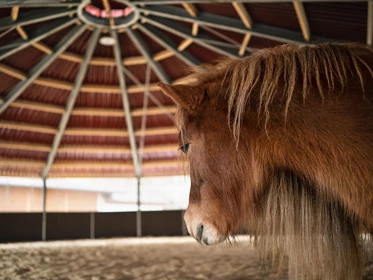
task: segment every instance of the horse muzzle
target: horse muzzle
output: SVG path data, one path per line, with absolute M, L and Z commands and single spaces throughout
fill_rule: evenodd
M 200 243 L 204 245 L 212 245 L 220 243 L 226 240 L 226 236 L 219 234 L 218 230 L 216 228 L 209 224 L 202 222 L 201 219 L 192 219 L 188 213 L 187 211 L 184 217 L 184 218 L 184 219 L 186 223 L 189 234 L 193 237 Z

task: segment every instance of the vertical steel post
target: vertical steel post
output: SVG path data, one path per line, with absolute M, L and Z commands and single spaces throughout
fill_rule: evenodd
M 137 180 L 137 208 L 136 223 L 136 227 L 137 237 L 141 237 L 142 235 L 142 229 L 141 204 L 141 198 L 140 193 L 141 195 L 140 189 L 141 183 L 141 179 L 138 175 Z
M 46 193 L 47 189 L 46 182 L 46 178 L 43 178 L 43 183 L 42 200 L 42 240 L 45 241 L 46 241 L 46 234 L 47 224 L 46 207 Z

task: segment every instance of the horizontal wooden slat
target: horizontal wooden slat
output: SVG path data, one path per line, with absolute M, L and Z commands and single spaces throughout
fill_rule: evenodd
M 59 147 L 58 152 L 68 152 L 72 153 L 76 152 L 83 153 L 118 153 L 116 154 L 122 153 L 126 153 L 130 154 L 131 151 L 129 147 L 111 146 L 106 146 L 108 145 L 103 146 L 97 145 L 63 145 Z
M 43 168 L 45 164 L 43 161 L 35 160 L 28 160 L 18 159 L 0 158 L 0 166 L 8 166 L 23 167 L 42 168 Z
M 90 62 L 91 65 L 102 66 L 115 66 L 116 64 L 114 58 L 98 57 L 93 57 Z M 83 60 L 83 56 L 74 53 L 68 52 L 64 52 L 58 57 L 61 59 L 72 62 L 77 63 L 81 63 Z M 128 57 L 123 60 L 123 65 L 127 66 L 138 65 L 146 64 L 147 62 L 146 58 L 139 56 L 132 57 Z M 49 54 L 52 52 L 52 48 L 43 43 L 35 43 L 31 45 L 44 53 Z M 167 56 L 165 55 L 165 51 L 161 51 L 153 55 L 153 60 L 159 61 L 167 58 L 175 54 L 174 53 L 167 51 Z
M 46 103 L 29 101 L 25 100 L 16 100 L 10 105 L 13 107 L 33 110 L 51 113 L 62 114 L 65 110 L 65 108 L 61 106 L 57 106 Z M 79 107 L 72 110 L 72 115 L 89 116 L 119 117 L 124 117 L 123 109 L 92 108 Z M 151 107 L 146 110 L 147 115 L 158 115 L 176 112 L 176 106 L 166 106 L 162 108 L 158 107 Z M 143 112 L 143 108 L 134 109 L 131 113 L 135 117 L 142 116 Z M 0 98 L 0 105 L 4 100 Z
M 175 113 L 177 108 L 175 107 L 177 106 L 164 106 L 163 108 L 155 107 L 153 107 L 147 108 L 146 114 L 149 115 L 157 115 L 169 113 Z M 133 109 L 131 113 L 133 117 L 142 116 L 143 112 L 143 109 Z
M 108 169 L 119 168 L 133 168 L 132 162 L 106 161 L 58 161 L 53 163 L 52 170 L 58 168 L 62 168 L 67 169 L 71 168 L 88 169 L 103 169 L 110 168 Z M 10 158 L 0 158 L 0 166 L 9 166 L 24 167 L 43 168 L 45 165 L 45 161 L 35 160 L 18 159 Z M 157 161 L 146 161 L 142 163 L 142 167 L 147 168 L 170 167 L 177 166 L 181 166 L 182 162 L 179 160 L 161 160 Z
M 20 123 L 5 121 L 0 121 L 0 128 L 4 128 L 17 130 L 33 132 L 49 134 L 55 134 L 57 131 L 57 129 L 52 127 L 39 125 L 32 124 L 26 123 Z
M 77 136 L 92 136 L 121 137 L 126 137 L 128 136 L 128 132 L 124 129 L 107 129 L 87 128 L 67 128 L 65 131 L 64 135 Z
M 72 115 L 89 116 L 95 116 L 114 117 L 124 117 L 124 114 L 123 109 L 113 109 L 95 108 L 76 108 L 72 111 Z
M 90 84 L 86 84 L 81 87 L 80 91 L 83 92 L 103 93 L 116 94 L 120 94 L 120 89 L 119 85 L 110 85 Z M 33 83 L 37 85 L 45 86 L 60 89 L 62 90 L 71 91 L 73 87 L 72 83 L 50 78 L 44 78 L 38 77 Z M 20 71 L 4 64 L 0 63 L 0 72 L 4 73 L 15 78 L 22 80 L 26 79 L 27 75 Z M 138 86 L 136 85 L 132 85 L 127 88 L 128 94 L 139 93 L 144 92 L 145 85 Z M 149 91 L 158 91 L 160 90 L 157 83 L 153 83 L 148 86 Z
M 19 143 L 7 141 L 0 141 L 0 148 L 12 149 L 21 150 L 37 151 L 44 152 L 48 152 L 50 151 L 50 147 L 47 145 L 31 143 L 19 142 Z
M 130 154 L 131 152 L 130 147 L 120 146 L 96 145 L 63 145 L 59 147 L 58 152 L 67 152 L 72 153 L 76 152 L 83 153 L 114 153 L 118 154 L 121 153 L 126 154 L 126 153 Z M 24 142 L 4 141 L 0 141 L 0 148 L 12 149 L 21 150 L 32 151 L 49 152 L 51 147 L 49 145 Z M 145 146 L 142 152 L 146 153 L 163 152 L 173 152 L 178 149 L 177 144 L 162 144 L 160 145 L 155 145 Z

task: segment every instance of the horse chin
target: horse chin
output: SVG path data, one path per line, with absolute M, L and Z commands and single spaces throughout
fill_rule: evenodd
M 221 234 L 217 231 L 215 227 L 209 225 L 203 224 L 199 224 L 196 229 L 193 233 L 192 235 L 200 244 L 205 245 L 213 245 L 218 244 L 224 242 L 227 238 L 226 236 Z
M 203 233 L 200 240 L 196 239 L 199 242 L 203 245 L 215 245 L 224 242 L 227 238 L 226 236 L 222 235 L 219 234 L 216 230 L 207 228 Z

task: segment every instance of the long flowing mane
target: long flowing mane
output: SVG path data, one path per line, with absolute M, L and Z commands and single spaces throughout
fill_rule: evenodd
M 259 87 L 259 101 L 258 114 L 264 113 L 268 122 L 270 114 L 269 106 L 276 94 L 280 93 L 287 99 L 283 110 L 286 117 L 297 83 L 302 85 L 301 93 L 304 101 L 312 88 L 316 88 L 322 100 L 327 93 L 337 89 L 341 91 L 346 87 L 349 75 L 356 77 L 364 92 L 363 68 L 367 69 L 373 78 L 373 70 L 361 56 L 365 54 L 373 53 L 373 49 L 365 45 L 353 43 L 333 44 L 307 45 L 300 46 L 296 45 L 283 45 L 270 49 L 259 51 L 243 59 L 225 59 L 214 65 L 204 65 L 194 68 L 192 76 L 196 79 L 196 85 L 218 80 L 219 79 L 228 86 L 226 93 L 229 99 L 229 114 L 233 113 L 234 117 L 232 125 L 234 136 L 238 140 L 242 119 L 254 89 Z

